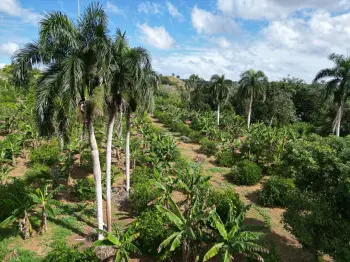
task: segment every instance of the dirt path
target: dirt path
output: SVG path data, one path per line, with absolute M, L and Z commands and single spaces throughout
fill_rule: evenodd
M 266 239 L 268 246 L 272 243 L 276 246 L 277 250 L 280 255 L 282 261 L 290 262 L 301 261 L 314 261 L 312 256 L 303 250 L 300 244 L 294 236 L 284 228 L 282 220 L 284 209 L 280 208 L 272 208 L 258 207 L 258 209 L 251 209 L 247 215 L 246 222 L 250 224 L 260 225 L 264 223 L 264 220 L 261 214 L 266 215 L 269 217 L 271 228 L 266 233 Z M 182 155 L 187 159 L 193 159 L 191 160 L 201 159 L 201 165 L 206 174 L 211 176 L 211 183 L 215 186 L 219 187 L 228 186 L 233 188 L 239 195 L 241 200 L 246 204 L 256 204 L 257 202 L 258 194 L 266 177 L 265 176 L 258 185 L 250 186 L 236 186 L 228 183 L 225 178 L 225 174 L 229 173 L 230 169 L 216 166 L 214 157 L 209 158 L 205 155 L 198 153 L 199 145 L 192 143 L 185 143 L 178 140 L 176 134 L 172 133 L 161 123 L 159 123 L 157 119 L 151 118 L 154 125 L 173 135 L 177 140 L 177 145 Z

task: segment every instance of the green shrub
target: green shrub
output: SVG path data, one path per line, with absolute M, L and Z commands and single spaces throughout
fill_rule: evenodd
M 232 168 L 232 172 L 229 174 L 229 178 L 233 181 L 232 182 L 238 185 L 254 185 L 259 182 L 262 177 L 261 170 L 259 166 L 255 163 L 248 160 L 244 160 L 240 162 L 236 166 Z
M 135 212 L 140 213 L 146 209 L 148 204 L 152 201 L 160 196 L 161 194 L 154 186 L 154 182 L 153 180 L 149 180 L 144 182 L 135 184 L 132 191 L 130 196 L 130 200 L 132 207 Z
M 137 219 L 138 226 L 137 227 L 137 231 L 140 234 L 136 241 L 141 250 L 142 254 L 155 256 L 159 255 L 157 250 L 159 246 L 163 241 L 165 239 L 173 233 L 171 228 L 165 228 L 164 225 L 167 221 L 165 217 L 161 215 L 159 211 L 155 209 L 150 209 L 143 212 Z
M 51 166 L 58 162 L 59 158 L 59 155 L 60 151 L 57 142 L 52 142 L 47 144 L 43 144 L 40 146 L 36 148 L 32 149 L 31 153 L 30 154 L 30 160 L 32 164 L 37 163 L 44 164 L 50 166 Z
M 239 198 L 238 194 L 235 192 L 233 188 L 224 188 L 222 189 L 211 189 L 210 192 L 207 202 L 208 206 L 211 206 L 215 205 L 216 209 L 216 211 L 220 217 L 223 221 L 224 222 L 226 222 L 228 218 L 228 213 L 230 208 L 230 204 L 232 204 L 235 208 L 235 214 L 239 213 L 242 209 L 242 203 Z
M 46 165 L 36 163 L 26 171 L 25 176 L 26 181 L 30 183 L 40 180 L 45 180 L 52 179 L 51 168 Z
M 93 247 L 90 247 L 83 250 L 80 250 L 78 245 L 73 246 L 69 246 L 64 242 L 54 242 L 52 245 L 52 249 L 47 255 L 44 259 L 45 262 L 88 262 L 86 261 L 97 262 L 101 260 L 96 256 L 96 255 Z
M 95 199 L 95 186 L 94 179 L 89 177 L 90 178 L 78 179 L 77 179 L 74 185 L 73 192 L 76 199 L 76 200 L 81 201 L 91 201 Z
M 201 140 L 200 139 L 204 138 L 203 137 L 201 133 L 197 131 L 192 131 L 188 136 L 192 141 L 192 142 L 197 143 Z
M 5 184 L 0 184 L 0 222 L 1 222 L 9 216 L 12 212 L 14 210 L 19 207 L 21 203 L 24 203 L 29 202 L 29 198 L 28 194 L 29 190 L 30 192 L 28 184 L 25 180 L 21 179 L 14 179 L 14 180 Z M 21 202 L 20 204 L 18 201 L 19 199 Z
M 43 261 L 34 251 L 23 249 L 16 249 L 16 256 L 6 261 L 11 262 L 38 262 Z
M 276 176 L 272 176 L 267 182 L 265 182 L 259 196 L 259 199 L 262 204 L 262 205 L 271 207 L 276 206 L 284 207 L 292 190 L 294 189 L 294 183 L 292 179 L 287 179 Z
M 87 149 L 84 149 L 80 154 L 80 166 L 85 169 L 85 170 L 92 171 L 93 167 L 91 153 L 91 151 Z
M 207 138 L 203 138 L 200 142 L 201 146 L 199 150 L 202 153 L 208 156 L 211 156 L 216 154 L 218 150 L 218 147 L 216 142 L 212 141 Z
M 216 154 L 216 161 L 218 166 L 223 167 L 232 167 L 236 163 L 236 159 L 234 157 L 233 152 L 229 150 L 225 150 L 225 151 L 220 152 Z
M 140 183 L 144 183 L 148 181 L 153 178 L 154 172 L 153 174 L 153 170 L 145 166 L 137 166 L 133 172 L 131 176 L 131 183 L 135 185 L 136 184 Z

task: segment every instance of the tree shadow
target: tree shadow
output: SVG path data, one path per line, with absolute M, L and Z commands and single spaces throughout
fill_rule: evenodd
M 311 253 L 301 247 L 297 242 L 275 232 L 268 227 L 266 227 L 260 231 L 266 233 L 262 241 L 263 246 L 269 249 L 275 248 L 277 252 L 280 257 L 280 261 L 286 262 L 305 261 L 312 262 L 316 261 L 315 256 Z M 251 218 L 245 218 L 245 224 L 249 225 L 258 226 L 263 226 L 266 224 L 262 221 L 257 219 Z
M 48 220 L 57 225 L 65 228 L 68 229 L 74 233 L 84 238 L 87 238 L 88 236 L 89 235 L 83 232 L 79 229 L 66 222 L 59 219 L 54 218 L 50 217 L 48 217 Z
M 260 206 L 260 204 L 261 204 L 259 199 L 260 191 L 261 190 L 255 190 L 257 191 L 253 191 L 246 194 L 245 197 L 250 201 L 255 204 Z

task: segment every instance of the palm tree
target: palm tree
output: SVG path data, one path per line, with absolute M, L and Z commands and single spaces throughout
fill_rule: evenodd
M 103 220 L 101 174 L 99 155 L 93 124 L 94 118 L 101 115 L 103 111 L 105 76 L 110 58 L 110 41 L 107 35 L 107 16 L 102 6 L 98 4 L 91 4 L 86 9 L 81 19 L 76 23 L 72 21 L 64 14 L 60 12 L 47 13 L 40 22 L 38 42 L 30 43 L 16 53 L 13 58 L 16 75 L 23 83 L 26 78 L 28 71 L 32 70 L 34 66 L 43 64 L 46 68 L 37 82 L 36 95 L 36 114 L 40 135 L 52 135 L 53 133 L 68 134 L 71 124 L 70 120 L 78 108 L 85 125 L 87 126 L 91 150 L 95 182 L 98 228 L 103 230 Z
M 198 75 L 194 74 L 192 74 L 186 82 L 185 87 L 187 89 L 188 93 L 188 102 L 192 101 L 191 100 L 191 91 L 195 89 L 199 80 L 200 79 Z
M 329 59 L 336 65 L 332 68 L 329 68 L 319 71 L 314 80 L 315 83 L 323 79 L 327 78 L 329 79 L 326 85 L 326 97 L 328 98 L 331 93 L 333 93 L 333 101 L 337 108 L 337 113 L 333 125 L 333 131 L 339 138 L 340 134 L 341 122 L 342 119 L 344 106 L 350 94 L 350 57 L 346 57 L 342 55 L 334 54 L 330 54 Z
M 60 190 L 60 186 L 54 190 L 50 192 L 49 192 L 47 183 L 46 184 L 41 187 L 43 188 L 37 188 L 34 193 L 30 193 L 29 195 L 33 202 L 37 205 L 39 205 L 42 211 L 41 218 L 40 232 L 42 233 L 47 231 L 47 217 L 48 213 L 52 215 L 54 215 L 54 210 L 53 212 L 52 206 L 58 205 L 60 203 L 59 202 L 53 199 L 54 194 L 59 190 Z
M 217 123 L 218 127 L 220 123 L 220 106 L 223 101 L 228 98 L 229 92 L 229 81 L 225 79 L 225 75 L 220 75 L 222 76 L 217 75 L 213 75 L 210 80 L 213 88 L 212 90 L 214 97 L 215 95 L 215 100 L 217 107 Z
M 251 257 L 259 261 L 263 261 L 262 257 L 256 252 L 267 252 L 267 250 L 259 245 L 254 243 L 263 237 L 265 233 L 259 232 L 253 232 L 249 231 L 249 227 L 243 225 L 246 212 L 250 207 L 250 206 L 247 207 L 236 216 L 238 217 L 233 217 L 232 214 L 233 207 L 234 206 L 230 205 L 230 213 L 228 222 L 224 224 L 219 216 L 214 209 L 211 214 L 212 225 L 217 232 L 219 237 L 218 241 L 205 255 L 203 261 L 206 261 L 219 254 L 221 254 L 223 262 L 229 262 L 234 260 L 233 254 L 242 254 L 246 256 Z
M 255 71 L 252 69 L 241 74 L 241 79 L 239 82 L 239 94 L 242 99 L 246 99 L 249 98 L 248 119 L 247 121 L 248 125 L 248 129 L 250 126 L 252 109 L 253 99 L 260 95 L 265 93 L 264 92 L 265 88 L 268 82 L 268 80 L 263 71 Z
M 124 232 L 117 229 L 115 233 L 106 232 L 102 232 L 104 233 L 106 238 L 103 240 L 99 240 L 95 242 L 94 241 L 94 246 L 113 246 L 116 250 L 116 254 L 115 261 L 118 262 L 124 262 L 129 261 L 129 253 L 133 252 L 131 253 L 141 254 L 140 250 L 132 243 L 139 235 L 139 233 L 133 233 L 134 229 L 135 228 L 131 227 Z

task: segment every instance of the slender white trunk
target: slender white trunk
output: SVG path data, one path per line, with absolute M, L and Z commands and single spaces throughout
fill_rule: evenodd
M 97 221 L 98 228 L 99 230 L 103 230 L 103 217 L 102 196 L 101 174 L 101 170 L 99 157 L 99 153 L 95 136 L 93 124 L 91 120 L 89 120 L 87 126 L 88 124 L 89 141 L 91 149 L 92 158 L 93 166 L 93 170 L 95 183 L 96 199 Z M 99 232 L 98 234 L 98 238 L 99 240 L 103 239 L 103 235 Z
M 249 103 L 248 118 L 248 122 L 247 120 L 248 124 L 248 130 L 250 127 L 251 117 L 252 109 L 253 95 L 253 93 L 251 93 L 250 101 Z
M 123 119 L 123 113 L 121 109 L 120 111 L 119 122 L 117 130 L 117 135 L 119 139 L 122 135 Z
M 219 127 L 220 121 L 220 103 L 218 103 L 217 112 L 217 124 Z
M 111 165 L 112 145 L 113 131 L 115 119 L 116 114 L 114 109 L 110 109 L 109 115 L 109 119 L 107 129 L 106 153 L 106 202 L 107 224 L 107 228 L 108 232 L 111 232 L 112 228 L 112 221 L 111 200 Z
M 335 129 L 334 127 L 336 134 L 336 136 L 339 137 L 340 135 L 341 120 L 342 118 L 342 105 L 340 105 L 337 111 L 337 113 L 335 121 Z
M 126 170 L 126 190 L 129 195 L 130 187 L 130 144 L 130 112 L 127 112 L 126 115 L 126 133 L 125 148 L 125 152 Z

